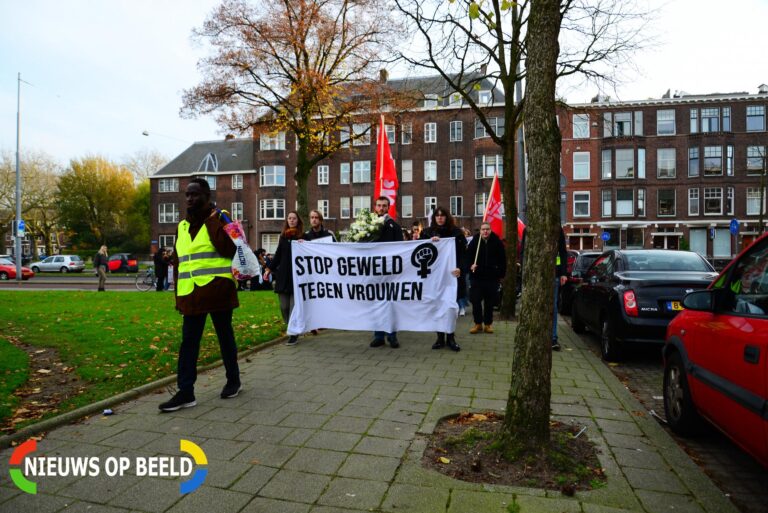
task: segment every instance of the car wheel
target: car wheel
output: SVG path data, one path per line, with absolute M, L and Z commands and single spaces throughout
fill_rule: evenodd
M 665 415 L 671 429 L 680 435 L 690 435 L 696 433 L 701 424 L 701 418 L 696 410 L 691 397 L 686 372 L 680 354 L 675 352 L 667 358 L 663 379 L 663 391 Z
M 39 268 L 37 266 L 33 266 L 31 269 L 33 272 L 38 273 L 40 272 Z
M 601 328 L 600 341 L 602 358 L 606 361 L 613 362 L 620 361 L 622 357 L 622 350 L 621 343 L 616 338 L 612 324 L 608 316 L 604 315 L 601 321 Z
M 60 268 L 60 272 L 62 273 L 66 273 L 68 272 L 68 268 L 63 266 Z
M 578 314 L 575 306 L 572 306 L 571 311 L 571 327 L 575 333 L 580 334 L 585 332 L 585 325 Z
M 4 281 L 9 279 L 9 276 L 7 272 L 0 272 L 0 280 Z

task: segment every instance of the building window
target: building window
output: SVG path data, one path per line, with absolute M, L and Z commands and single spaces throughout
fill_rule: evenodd
M 692 188 L 688 190 L 688 216 L 698 216 L 700 212 L 700 208 L 699 203 L 700 192 L 698 188 Z
M 450 180 L 463 180 L 463 159 L 452 159 L 449 164 L 450 166 Z
M 243 220 L 244 216 L 244 210 L 242 202 L 233 202 L 231 206 L 231 212 L 233 220 Z
M 656 112 L 657 116 L 657 135 L 663 136 L 664 135 L 673 135 L 676 133 L 675 126 L 675 110 L 659 110 Z
M 323 217 L 324 219 L 330 217 L 329 204 L 329 200 L 325 199 L 322 199 L 317 201 L 317 209 Z
M 580 192 L 573 192 L 573 207 L 574 217 L 589 217 L 590 213 L 590 193 L 587 191 Z
M 658 189 L 658 208 L 657 212 L 659 216 L 675 216 L 675 189 Z
M 260 169 L 260 187 L 281 186 L 285 186 L 285 166 L 277 165 L 271 166 L 262 166 Z
M 424 108 L 436 108 L 438 105 L 438 95 L 434 94 L 426 94 L 424 100 L 423 104 Z
M 424 143 L 436 143 L 437 137 L 437 126 L 435 122 L 424 123 Z
M 285 132 L 279 132 L 273 135 L 271 134 L 261 134 L 260 139 L 260 151 L 281 150 L 286 150 L 285 137 Z
M 689 148 L 688 169 L 688 177 L 698 177 L 700 173 L 699 166 L 699 147 L 693 147 Z
M 456 217 L 463 216 L 463 196 L 451 196 L 449 202 L 450 200 L 450 212 L 452 216 Z
M 409 195 L 405 196 L 401 196 L 400 201 L 401 217 L 408 218 L 413 217 L 413 197 Z
M 634 215 L 633 205 L 634 207 L 634 191 L 631 189 L 620 189 L 616 191 L 616 216 L 630 216 Z
M 329 165 L 317 165 L 317 181 L 318 185 L 329 185 Z
M 584 139 L 589 138 L 589 114 L 573 114 L 573 139 Z
M 632 122 L 631 113 L 627 112 L 617 113 L 614 116 L 614 136 L 619 137 L 632 135 Z
M 462 105 L 463 101 L 463 99 L 461 93 L 455 92 L 456 93 L 452 93 L 449 97 L 449 105 L 452 106 L 458 106 Z
M 475 216 L 480 217 L 484 216 L 488 197 L 487 198 L 487 193 L 475 193 Z
M 734 176 L 734 147 L 731 145 L 726 145 L 726 156 L 725 160 L 726 168 L 726 176 Z
M 437 197 L 433 196 L 428 196 L 424 198 L 424 217 L 428 218 L 432 214 L 433 210 L 437 208 Z
M 280 234 L 276 233 L 271 233 L 269 234 L 262 234 L 261 239 L 261 247 L 265 249 L 268 254 L 273 254 L 276 252 L 279 241 Z
M 353 196 L 352 201 L 352 213 L 353 217 L 357 217 L 361 210 L 366 209 L 370 211 L 371 207 L 371 196 L 366 195 L 364 196 Z
M 727 187 L 726 206 L 726 215 L 734 215 L 734 209 L 735 191 L 734 187 Z
M 396 143 L 396 138 L 395 125 L 387 124 L 385 126 L 385 131 L 388 143 L 392 144 Z
M 635 177 L 634 158 L 634 150 L 630 149 L 615 149 L 616 169 L 616 179 L 627 179 Z
M 202 176 L 199 178 L 205 179 L 208 183 L 211 190 L 216 190 L 217 178 L 215 175 L 204 175 L 206 176 Z
M 410 145 L 412 142 L 412 124 L 408 123 L 409 124 L 401 124 L 401 144 L 406 145 Z
M 339 144 L 342 146 L 350 146 L 351 144 L 350 130 L 349 127 L 343 127 L 339 129 Z
M 437 181 L 437 162 L 433 160 L 424 161 L 424 181 Z
M 722 123 L 724 132 L 731 132 L 731 107 L 722 107 Z
M 765 106 L 746 106 L 746 131 L 765 131 Z
M 676 150 L 673 148 L 661 148 L 657 150 L 657 178 L 675 178 L 676 174 Z
M 612 213 L 612 191 L 609 189 L 605 189 L 601 191 L 602 203 L 602 217 L 611 217 Z
M 243 189 L 243 175 L 241 174 L 234 174 L 231 178 L 231 188 L 234 190 Z
M 412 160 L 401 160 L 401 174 L 402 182 L 412 182 Z
M 353 142 L 353 146 L 363 146 L 370 145 L 371 141 L 371 127 L 369 124 L 362 123 L 358 124 L 352 124 Z
M 478 155 L 475 159 L 476 166 L 475 167 L 475 179 L 490 178 L 494 177 L 494 173 L 498 173 L 500 179 L 503 175 L 503 170 L 502 155 Z
M 722 215 L 723 208 L 723 193 L 722 188 L 704 188 L 704 215 Z
M 265 199 L 260 201 L 260 219 L 264 220 L 269 219 L 285 219 L 285 199 Z
M 487 119 L 488 123 L 492 129 L 495 134 L 500 137 L 504 135 L 505 129 L 504 118 L 498 117 L 491 117 Z M 489 137 L 485 127 L 478 118 L 475 121 L 475 139 Z
M 573 177 L 574 181 L 579 180 L 590 180 L 590 152 L 573 152 Z
M 760 191 L 759 187 L 748 187 L 746 194 L 746 215 L 759 215 L 761 212 L 761 202 L 762 204 L 762 212 L 765 213 L 765 196 L 761 197 Z
M 449 127 L 450 128 L 449 139 L 450 142 L 455 142 L 462 141 L 463 137 L 463 125 L 462 121 L 451 121 Z
M 722 147 L 716 146 L 708 146 L 704 148 L 704 176 L 709 176 L 722 175 Z
M 488 105 L 492 103 L 492 92 L 489 90 L 482 90 L 478 92 L 478 103 L 481 105 Z
M 612 159 L 611 150 L 602 150 L 602 179 L 612 179 Z
M 350 167 L 351 169 L 350 163 L 340 163 L 340 184 L 349 184 L 351 176 Z
M 371 165 L 370 161 L 353 161 L 353 172 L 352 179 L 353 183 L 370 183 L 371 179 Z
M 174 246 L 176 235 L 159 235 L 159 248 L 171 248 Z
M 158 206 L 158 223 L 179 223 L 179 211 L 176 203 L 160 203 Z
M 720 108 L 701 108 L 701 133 L 720 132 L 719 118 Z
M 158 185 L 158 193 L 162 193 L 177 192 L 179 191 L 179 182 L 178 178 L 170 178 L 168 179 L 160 179 Z
M 350 208 L 350 197 L 340 197 L 340 217 L 345 219 L 350 218 L 351 209 Z
M 643 148 L 637 148 L 637 166 L 638 172 L 637 177 L 640 179 L 646 179 L 646 157 L 645 159 L 646 150 Z
M 764 166 L 765 150 L 765 146 L 747 146 L 747 162 L 746 164 L 747 174 L 761 174 Z
M 690 133 L 698 133 L 698 109 L 693 108 L 691 109 L 690 110 Z
M 636 213 L 638 217 L 645 217 L 646 213 L 645 206 L 645 196 L 646 190 L 643 188 L 639 188 L 637 191 L 637 211 Z

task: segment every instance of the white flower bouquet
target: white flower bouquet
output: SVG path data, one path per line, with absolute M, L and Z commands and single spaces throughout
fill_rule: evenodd
M 367 209 L 362 209 L 359 213 L 356 219 L 350 226 L 349 230 L 343 240 L 350 242 L 371 242 L 375 241 L 379 238 L 381 229 L 385 220 L 383 216 L 380 217 Z

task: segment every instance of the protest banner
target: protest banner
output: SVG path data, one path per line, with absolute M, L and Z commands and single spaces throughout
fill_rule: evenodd
M 288 335 L 298 335 L 317 328 L 375 331 L 427 331 L 454 332 L 458 310 L 456 301 L 457 280 L 450 272 L 457 267 L 454 238 L 445 238 L 435 242 L 423 240 L 401 242 L 313 244 L 292 241 L 294 297 L 295 304 L 288 326 Z

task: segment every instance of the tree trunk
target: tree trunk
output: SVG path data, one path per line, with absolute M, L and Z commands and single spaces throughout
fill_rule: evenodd
M 549 441 L 549 427 L 551 384 L 551 333 L 554 308 L 554 289 L 555 261 L 560 227 L 558 202 L 560 135 L 556 122 L 555 103 L 556 63 L 559 51 L 558 38 L 561 21 L 560 6 L 558 0 L 539 0 L 532 2 L 527 35 L 528 61 L 528 77 L 526 87 L 524 113 L 530 163 L 528 225 L 524 255 L 525 288 L 519 325 L 516 332 L 513 362 L 515 367 L 512 377 L 505 418 L 500 437 L 505 450 L 514 454 L 521 450 L 534 450 L 542 447 Z
M 505 226 L 507 272 L 503 282 L 503 298 L 500 308 L 500 318 L 509 320 L 514 318 L 517 300 L 518 279 L 517 275 L 518 259 L 518 252 L 517 221 L 518 213 L 515 178 L 515 140 L 514 135 L 516 131 L 512 130 L 512 136 L 508 138 L 506 144 L 502 146 L 502 155 L 505 174 L 504 178 L 501 182 L 506 221 Z
M 308 182 L 311 171 L 311 163 L 309 160 L 305 139 L 299 138 L 297 157 L 297 166 L 295 176 L 297 187 L 296 186 L 297 196 L 297 209 L 299 216 L 307 226 L 309 219 L 308 192 Z M 291 210 L 286 208 L 286 213 Z

